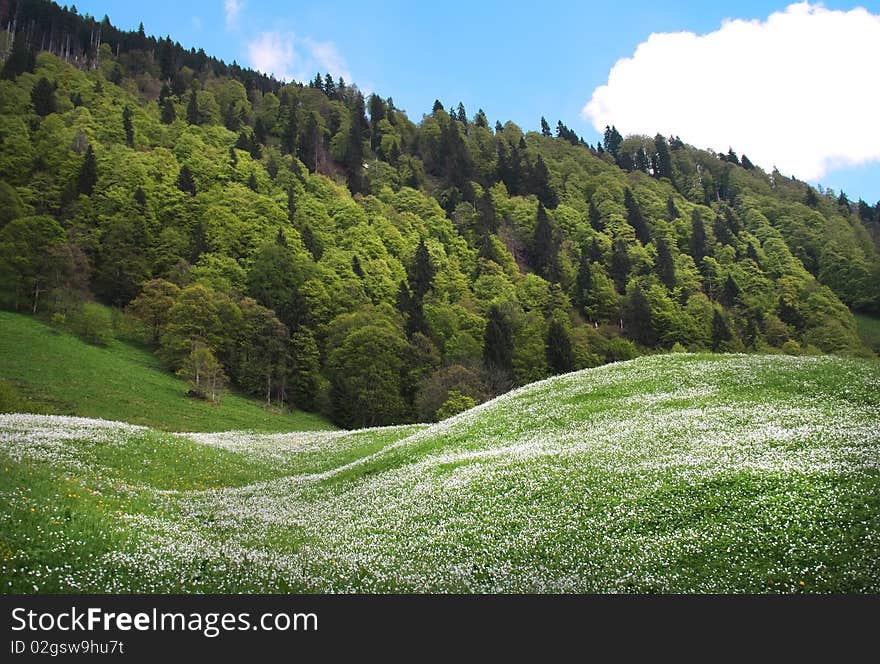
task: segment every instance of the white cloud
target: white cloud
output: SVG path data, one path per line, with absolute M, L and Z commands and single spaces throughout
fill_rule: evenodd
M 247 47 L 250 65 L 263 73 L 275 75 L 279 79 L 292 79 L 291 68 L 296 64 L 296 59 L 293 44 L 293 36 L 275 32 L 265 32 L 258 35 L 256 39 L 248 43 Z
M 352 83 L 352 77 L 350 72 L 347 67 L 345 60 L 332 42 L 320 42 L 306 38 L 305 42 L 310 58 L 317 66 L 317 71 L 328 72 L 336 78 L 342 77 L 348 83 Z
M 236 24 L 239 14 L 243 6 L 243 2 L 240 0 L 224 0 L 224 7 L 225 19 L 227 27 L 231 27 Z
M 860 8 L 849 11 L 834 11 L 804 2 L 771 15 L 766 21 L 726 20 L 717 31 L 702 36 L 689 32 L 651 34 L 636 50 L 632 57 L 621 59 L 612 67 L 607 84 L 597 87 L 582 112 L 599 132 L 612 123 L 623 133 L 676 134 L 695 146 L 726 151 L 729 146 L 769 171 L 775 164 L 781 172 L 814 181 L 831 169 L 880 160 L 880 124 L 877 120 L 880 92 L 873 75 L 880 69 L 880 17 Z
M 250 65 L 258 70 L 284 80 L 295 79 L 302 82 L 312 80 L 317 72 L 324 74 L 328 72 L 336 78 L 341 76 L 347 83 L 351 83 L 353 79 L 344 58 L 332 42 L 321 42 L 308 38 L 300 40 L 292 33 L 286 33 L 278 31 L 261 32 L 256 38 L 247 44 L 247 51 Z

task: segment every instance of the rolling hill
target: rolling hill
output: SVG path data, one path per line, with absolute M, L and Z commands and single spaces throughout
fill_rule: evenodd
M 106 349 L 87 344 L 75 336 L 62 332 L 31 317 L 0 311 L 0 384 L 5 384 L 0 410 L 103 418 L 176 431 L 214 431 L 233 428 L 260 431 L 284 431 L 333 428 L 322 417 L 298 410 L 291 414 L 268 410 L 259 400 L 233 393 L 225 396 L 218 404 L 184 397 L 187 391 L 186 382 L 167 372 L 154 355 L 141 347 L 115 340 Z
M 33 415 L 0 415 L 0 502 L 0 577 L 9 592 L 879 592 L 880 568 L 880 366 L 876 362 L 825 357 L 666 354 L 580 371 L 529 385 L 439 423 L 341 432 L 269 434 L 223 433 L 173 434 L 107 421 Z

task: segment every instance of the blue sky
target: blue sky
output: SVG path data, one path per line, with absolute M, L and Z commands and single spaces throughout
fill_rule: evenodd
M 766 21 L 773 12 L 785 12 L 788 2 L 738 1 L 739 2 L 623 1 L 538 3 L 481 2 L 449 4 L 385 1 L 385 2 L 283 2 L 278 0 L 155 0 L 149 3 L 81 0 L 75 4 L 80 12 L 100 17 L 107 13 L 115 24 L 132 30 L 142 20 L 148 34 L 169 35 L 187 47 L 202 47 L 210 54 L 245 65 L 274 69 L 276 74 L 313 77 L 315 71 L 331 68 L 365 90 L 392 97 L 417 122 L 437 97 L 447 106 L 462 101 L 470 115 L 482 107 L 492 122 L 511 119 L 525 129 L 536 129 L 543 114 L 553 125 L 559 118 L 593 144 L 599 138 L 594 124 L 619 116 L 632 126 L 619 126 L 623 132 L 678 134 L 698 147 L 726 149 L 735 136 L 739 142 L 758 141 L 759 132 L 739 125 L 740 111 L 715 119 L 717 108 L 757 109 L 767 138 L 750 147 L 770 151 L 762 166 L 779 165 L 782 172 L 838 190 L 843 189 L 852 199 L 880 200 L 880 125 L 852 111 L 861 98 L 872 105 L 877 117 L 876 90 L 866 99 L 850 87 L 861 80 L 865 90 L 878 89 L 875 78 L 880 62 L 871 50 L 847 50 L 847 44 L 872 39 L 875 27 L 868 16 L 842 13 L 861 6 L 877 17 L 876 28 L 880 29 L 880 2 L 824 2 L 824 8 L 840 11 L 816 12 L 814 6 L 809 25 L 815 26 L 816 39 L 802 52 L 795 46 L 769 55 L 753 54 L 775 77 L 806 70 L 808 80 L 793 92 L 769 103 L 758 84 L 732 92 L 726 87 L 727 71 L 762 43 L 787 44 L 801 25 L 792 20 L 767 23 L 766 30 L 743 26 L 739 42 L 734 34 L 698 41 L 701 50 L 688 51 L 695 42 L 685 37 L 658 41 L 609 85 L 609 75 L 620 58 L 631 58 L 652 33 L 717 32 L 726 18 Z M 671 69 L 670 94 L 651 93 L 651 99 L 638 97 L 640 86 L 650 89 L 650 62 L 695 57 L 706 66 L 693 74 L 689 65 L 671 66 L 659 77 L 666 81 Z M 812 135 L 835 137 L 839 123 L 850 129 L 843 157 L 827 157 L 835 142 L 807 166 Z M 652 127 L 651 104 L 662 104 L 675 124 L 677 103 L 687 110 L 700 107 L 690 127 Z M 584 109 L 600 86 L 610 87 L 591 117 Z M 855 159 L 873 164 L 835 168 L 827 164 Z M 789 106 L 788 100 L 809 88 L 814 96 Z M 786 129 L 797 130 L 799 140 L 775 141 Z M 868 29 L 855 40 L 852 26 Z M 751 152 L 746 146 L 731 143 L 738 152 Z M 825 47 L 828 57 L 811 58 Z M 764 90 L 773 92 L 773 78 Z

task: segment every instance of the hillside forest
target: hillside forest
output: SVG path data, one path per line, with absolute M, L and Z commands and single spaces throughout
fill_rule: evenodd
M 260 397 L 273 407 L 323 412 L 342 427 L 439 420 L 511 389 L 556 374 L 666 350 L 871 356 L 857 334 L 853 312 L 880 314 L 880 207 L 759 168 L 727 146 L 717 152 L 693 148 L 677 136 L 623 136 L 613 126 L 592 146 L 562 122 L 536 118 L 536 131 L 467 112 L 461 103 L 427 102 L 416 120 L 379 93 L 365 97 L 353 83 L 318 73 L 312 81 L 287 83 L 139 31 L 123 32 L 110 23 L 43 0 L 0 1 L 0 307 L 37 316 L 100 344 L 114 334 L 135 337 L 191 383 L 191 396 L 217 400 L 228 387 Z

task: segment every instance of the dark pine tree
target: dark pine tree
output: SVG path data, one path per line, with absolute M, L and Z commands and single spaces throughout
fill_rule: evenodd
M 804 203 L 808 206 L 812 208 L 817 208 L 819 204 L 819 200 L 813 188 L 809 186 L 807 186 L 805 195 L 804 199 Z
M 531 189 L 541 203 L 546 207 L 551 209 L 558 206 L 558 198 L 555 192 L 550 185 L 550 174 L 542 156 L 538 155 L 535 165 L 531 173 Z
M 713 231 L 717 240 L 724 245 L 733 245 L 735 241 L 734 238 L 729 229 L 726 222 L 719 213 L 717 214 L 713 223 Z
M 126 138 L 126 144 L 130 147 L 134 147 L 134 130 L 132 122 L 132 114 L 131 109 L 127 104 L 123 109 L 122 115 L 123 127 Z
M 420 241 L 415 254 L 411 271 L 409 275 L 409 282 L 413 295 L 421 302 L 432 287 L 435 274 L 435 269 L 433 265 L 426 245 L 423 238 Z
M 753 170 L 756 168 L 744 153 L 741 158 L 741 166 L 747 170 Z
M 432 108 L 432 113 L 435 114 L 439 111 L 444 111 L 444 107 L 443 104 L 438 100 L 440 99 L 435 99 L 435 101 Z
M 97 180 L 97 167 L 95 155 L 92 147 L 90 144 L 86 151 L 85 156 L 78 175 L 77 184 L 77 192 L 88 196 L 92 194 Z
M 671 159 L 668 145 L 665 137 L 658 133 L 654 138 L 655 154 L 652 163 L 655 178 L 667 178 L 672 180 L 672 170 Z
M 647 222 L 642 214 L 638 205 L 630 189 L 626 187 L 624 201 L 627 212 L 627 221 L 635 230 L 636 236 L 642 244 L 647 244 L 650 240 L 650 231 Z
M 192 125 L 196 125 L 200 124 L 201 118 L 198 107 L 196 90 L 192 88 L 190 97 L 187 106 L 187 122 Z
M 139 213 L 142 215 L 146 213 L 147 201 L 146 195 L 144 191 L 140 186 L 135 190 L 134 199 L 137 205 Z
M 652 319 L 650 305 L 640 285 L 636 284 L 628 298 L 624 313 L 624 318 L 629 336 L 642 345 L 649 347 L 656 346 L 657 338 Z
M 583 309 L 587 302 L 588 294 L 592 287 L 591 263 L 589 258 L 590 250 L 586 245 L 581 248 L 575 285 L 576 285 L 575 300 L 576 304 Z
M 628 254 L 626 242 L 621 239 L 614 241 L 611 262 L 611 277 L 619 294 L 624 294 L 631 267 L 630 259 Z
M 192 196 L 196 195 L 196 187 L 193 174 L 187 165 L 181 167 L 176 183 L 178 189 L 183 192 L 188 193 Z
M 41 117 L 44 117 L 56 111 L 55 86 L 45 77 L 41 77 L 33 87 L 31 93 L 31 102 L 35 113 Z
M 713 317 L 712 328 L 712 334 L 711 347 L 714 352 L 718 352 L 727 349 L 727 345 L 732 339 L 732 335 L 730 329 L 726 320 L 719 310 L 715 309 Z
M 558 264 L 559 242 L 554 228 L 550 221 L 543 204 L 539 203 L 537 213 L 536 225 L 533 238 L 533 264 L 536 271 L 539 275 L 552 282 L 558 281 Z
M 574 357 L 570 337 L 565 327 L 560 321 L 553 319 L 550 323 L 545 341 L 545 353 L 549 368 L 554 375 L 564 374 L 570 372 L 574 369 Z
M 255 173 L 251 171 L 248 181 L 248 186 L 252 191 L 257 192 L 258 190 L 258 184 Z
M 161 122 L 164 124 L 172 124 L 176 118 L 176 112 L 175 105 L 170 97 L 163 100 L 161 107 Z
M 676 283 L 675 267 L 673 258 L 669 244 L 664 237 L 659 237 L 655 242 L 657 253 L 657 259 L 656 268 L 658 275 L 665 286 L 670 289 L 674 288 Z
M 550 127 L 546 119 L 542 116 L 540 121 L 541 131 L 542 136 L 551 137 L 552 135 Z
M 610 127 L 606 126 L 603 139 L 605 151 L 612 155 L 616 161 L 618 154 L 623 138 L 613 125 Z
M 680 214 L 676 206 L 672 195 L 669 195 L 667 199 L 667 209 L 666 218 L 668 221 L 672 221 L 680 216 Z
M 497 371 L 508 377 L 513 376 L 512 364 L 513 348 L 512 333 L 509 321 L 498 306 L 494 305 L 489 309 L 484 339 L 484 347 L 483 356 L 485 367 L 491 371 Z
M 694 209 L 692 216 L 692 223 L 690 243 L 691 256 L 699 269 L 703 259 L 709 255 L 709 250 L 707 238 L 703 221 L 698 210 Z
M 724 305 L 728 307 L 732 307 L 738 303 L 741 290 L 732 276 L 729 273 L 724 284 L 721 296 L 721 300 Z
M 588 212 L 589 220 L 591 228 L 598 232 L 602 232 L 605 227 L 602 217 L 598 209 L 590 199 Z
M 357 255 L 354 255 L 352 259 L 352 269 L 355 275 L 360 278 L 363 278 L 364 274 L 360 261 Z

